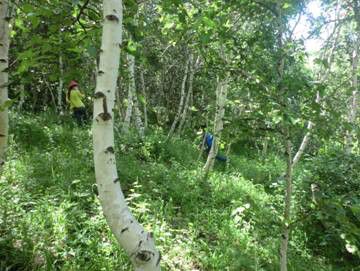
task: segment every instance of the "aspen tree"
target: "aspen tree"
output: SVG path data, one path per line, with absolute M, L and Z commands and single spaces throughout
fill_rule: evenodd
M 184 126 L 188 110 L 190 101 L 190 98 L 192 94 L 193 88 L 194 69 L 193 58 L 193 56 L 190 52 L 189 61 L 189 81 L 188 91 L 183 109 L 182 114 L 181 112 L 180 120 L 178 128 L 178 134 L 181 134 L 182 131 Z
M 147 106 L 146 92 L 146 88 L 145 83 L 144 74 L 142 70 L 140 70 L 140 75 L 141 85 L 142 93 L 144 101 L 143 105 L 144 117 L 144 128 L 146 129 L 148 126 Z
M 216 92 L 216 108 L 214 126 L 214 133 L 213 138 L 212 145 L 205 164 L 203 169 L 204 171 L 204 179 L 206 179 L 214 164 L 215 159 L 218 152 L 218 143 L 220 140 L 221 132 L 223 129 L 223 120 L 225 112 L 225 108 L 227 97 L 228 79 L 224 79 L 222 80 L 218 79 L 217 87 Z
M 99 197 L 106 220 L 119 243 L 128 255 L 134 267 L 134 271 L 151 271 L 160 270 L 160 254 L 155 246 L 152 234 L 145 231 L 130 212 L 119 184 L 115 159 L 113 121 L 114 117 L 113 110 L 115 99 L 115 91 L 119 65 L 120 47 L 122 36 L 122 0 L 104 0 L 103 3 L 104 20 L 99 68 L 97 78 L 94 103 L 93 132 L 94 159 L 96 179 L 99 193 Z
M 290 128 L 288 124 L 284 122 L 283 127 L 284 142 L 286 157 L 286 165 L 287 163 L 285 178 L 285 197 L 284 202 L 283 223 L 281 231 L 280 242 L 280 271 L 287 271 L 287 266 L 288 260 L 287 260 L 290 229 L 290 225 L 292 206 L 292 193 L 293 189 L 292 178 L 292 173 L 293 169 L 292 162 L 292 148 L 291 139 Z M 282 103 L 285 104 L 286 109 L 288 107 L 288 103 L 285 98 L 286 90 L 283 84 L 284 71 L 285 67 L 285 57 L 283 39 L 284 32 L 283 14 L 282 10 L 283 2 L 282 0 L 278 0 L 276 4 L 277 24 L 278 29 L 277 38 L 278 53 L 279 57 L 277 65 L 277 74 L 279 83 L 278 87 L 283 99 Z
M 360 42 L 360 8 L 358 0 L 352 1 L 356 24 L 356 39 L 354 43 L 354 47 L 350 56 L 352 68 L 351 69 L 351 81 L 352 95 L 351 95 L 348 107 L 348 121 L 353 127 L 355 124 L 357 115 L 358 107 L 358 70 L 359 64 Z M 345 148 L 347 153 L 351 153 L 353 149 L 353 129 L 349 130 L 351 131 L 347 131 Z
M 8 70 L 7 72 L 8 64 L 8 55 L 10 39 L 9 34 L 9 19 L 8 13 L 9 5 L 9 1 L 5 0 L 0 1 L 0 106 L 2 107 L 0 113 L 0 165 L 4 164 L 5 158 L 5 154 L 7 146 L 8 136 L 8 111 L 7 107 L 8 97 Z
M 139 109 L 139 105 L 136 91 L 135 72 L 135 58 L 134 56 L 129 54 L 128 56 L 129 64 L 129 71 L 130 77 L 129 92 L 132 92 L 133 106 L 135 121 L 135 125 L 139 134 L 141 138 L 144 138 L 144 125 L 141 118 L 141 113 Z
M 134 104 L 134 93 L 133 88 L 135 87 L 133 84 L 132 80 L 130 79 L 128 90 L 127 105 L 127 107 L 124 120 L 122 131 L 124 133 L 128 133 L 129 131 Z M 131 66 L 131 62 L 134 60 L 133 57 L 134 56 L 128 55 L 127 56 L 129 67 Z
M 189 55 L 189 57 L 186 63 L 185 70 L 182 82 L 181 89 L 181 93 L 179 106 L 173 122 L 167 137 L 169 140 L 173 135 L 174 133 L 178 122 L 179 122 L 184 105 L 185 97 L 185 93 L 186 83 L 188 75 L 189 68 L 191 57 L 191 55 Z

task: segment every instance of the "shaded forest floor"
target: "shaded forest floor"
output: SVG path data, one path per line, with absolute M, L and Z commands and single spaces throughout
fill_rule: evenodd
M 204 160 L 197 161 L 198 153 L 195 142 L 177 139 L 165 144 L 165 136 L 159 131 L 149 133 L 143 142 L 133 135 L 126 138 L 117 137 L 117 164 L 122 187 L 133 213 L 148 230 L 154 232 L 157 244 L 162 254 L 162 264 L 165 270 L 208 270 L 267 271 L 278 270 L 278 255 L 283 193 L 283 188 L 278 178 L 283 173 L 284 164 L 274 154 L 265 159 L 252 159 L 241 156 L 232 155 L 229 169 L 218 163 L 206 186 L 201 180 L 201 171 Z M 131 270 L 126 257 L 117 246 L 104 220 L 96 193 L 92 153 L 92 143 L 90 127 L 78 128 L 72 126 L 70 120 L 64 123 L 48 116 L 16 115 L 12 117 L 10 146 L 8 160 L 0 181 L 0 270 Z M 330 266 L 326 259 L 315 256 L 309 248 L 306 234 L 294 228 L 290 245 L 289 270 L 302 271 L 341 270 Z M 298 173 L 296 179 L 302 178 L 303 174 Z

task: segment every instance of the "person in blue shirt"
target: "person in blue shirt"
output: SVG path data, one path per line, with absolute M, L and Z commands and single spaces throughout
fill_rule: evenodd
M 206 132 L 206 126 L 203 126 L 201 127 L 203 136 L 202 139 L 202 141 L 204 145 L 206 153 L 209 154 L 213 142 L 213 138 L 214 138 L 212 134 L 208 132 Z M 227 157 L 217 154 L 216 159 L 220 161 L 225 162 L 227 161 Z

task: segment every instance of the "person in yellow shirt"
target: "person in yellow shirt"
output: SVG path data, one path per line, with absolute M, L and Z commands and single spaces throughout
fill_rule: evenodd
M 82 101 L 83 96 L 84 98 L 84 94 L 82 94 L 78 88 L 78 84 L 76 81 L 72 80 L 69 85 L 68 90 L 66 97 L 66 101 L 70 104 L 70 108 L 73 112 L 73 115 L 77 122 L 80 126 L 84 124 L 86 117 L 86 112 L 84 103 Z

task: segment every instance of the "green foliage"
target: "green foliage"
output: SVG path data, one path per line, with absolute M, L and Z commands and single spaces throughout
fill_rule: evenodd
M 309 245 L 318 254 L 323 255 L 342 266 L 345 270 L 349 270 L 349 266 L 359 266 L 360 262 L 360 229 L 360 181 L 359 169 L 360 167 L 360 157 L 357 155 L 344 153 L 341 147 L 336 145 L 330 146 L 330 145 L 321 149 L 319 156 L 311 159 L 307 163 L 308 176 L 302 185 L 303 189 L 309 191 L 310 184 L 317 185 L 314 193 L 315 201 L 310 197 L 311 193 L 306 193 L 303 197 L 304 212 L 309 213 L 310 217 L 303 222 L 303 229 L 312 241 Z
M 244 159 L 233 159 L 231 172 L 216 171 L 211 175 L 207 186 L 202 181 L 202 163 L 197 163 L 198 150 L 189 141 L 177 139 L 165 143 L 166 136 L 159 131 L 149 131 L 145 141 L 133 135 L 126 137 L 118 136 L 116 142 L 117 160 L 121 185 L 132 211 L 144 226 L 154 232 L 157 244 L 163 255 L 162 263 L 165 270 L 277 270 L 279 222 L 275 211 L 278 207 L 278 196 L 268 194 L 261 182 L 266 183 L 270 168 L 257 161 L 251 162 L 253 168 L 247 170 Z M 12 138 L 9 158 L 0 181 L 0 265 L 1 269 L 18 270 L 131 270 L 128 260 L 115 241 L 108 228 L 101 212 L 101 207 L 95 193 L 91 140 L 88 128 L 80 129 L 67 123 L 59 125 L 54 117 L 45 114 L 40 116 L 13 115 L 12 124 Z M 291 270 L 331 270 L 307 253 L 303 243 L 295 238 L 294 249 L 290 257 Z M 257 185 L 247 178 L 256 178 Z M 252 171 L 256 172 L 254 177 L 249 177 Z M 281 163 L 275 162 L 276 167 L 281 167 Z

